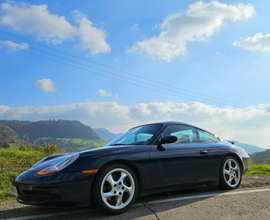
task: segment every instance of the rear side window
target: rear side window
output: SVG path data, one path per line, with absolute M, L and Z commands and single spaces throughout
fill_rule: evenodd
M 168 127 L 163 134 L 163 137 L 169 135 L 175 136 L 177 137 L 177 141 L 170 144 L 182 144 L 193 143 L 197 143 L 197 140 L 196 131 L 193 127 L 182 125 L 173 125 L 169 127 Z
M 218 138 L 213 135 L 209 133 L 198 129 L 199 137 L 200 142 L 203 143 L 212 143 L 220 141 Z

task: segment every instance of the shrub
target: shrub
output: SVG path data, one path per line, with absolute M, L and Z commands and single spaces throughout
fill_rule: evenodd
M 27 147 L 26 146 L 22 144 L 20 148 L 19 146 L 19 150 L 23 151 L 27 151 Z
M 2 148 L 6 148 L 10 147 L 9 143 L 5 142 L 4 143 L 3 142 L 1 146 Z
M 42 147 L 39 145 L 38 144 L 37 151 L 43 152 L 47 154 L 63 153 L 61 152 L 63 152 L 61 148 L 58 148 L 57 143 L 57 142 L 53 143 L 47 143 L 49 144 L 44 143 L 44 147 Z

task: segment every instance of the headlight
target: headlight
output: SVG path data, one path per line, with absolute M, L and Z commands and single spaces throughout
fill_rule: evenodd
M 72 154 L 73 155 L 75 154 L 71 152 L 72 153 L 66 153 L 54 155 L 46 157 L 39 161 L 31 167 L 34 168 L 41 164 L 42 163 L 48 160 L 48 161 L 54 159 L 58 157 L 62 157 L 70 155 L 69 156 Z
M 37 166 L 46 160 L 48 157 L 46 157 L 42 159 L 32 166 L 32 168 L 36 167 Z
M 47 175 L 55 173 L 62 170 L 74 162 L 79 156 L 78 152 L 77 154 L 68 155 L 63 157 L 62 156 L 62 160 L 56 164 L 50 166 L 38 172 L 37 175 Z M 36 164 L 33 166 L 36 166 L 43 162 L 46 158 L 44 158 L 44 159 L 40 161 Z

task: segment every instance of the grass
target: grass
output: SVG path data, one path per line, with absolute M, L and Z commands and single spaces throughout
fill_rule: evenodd
M 46 153 L 38 151 L 21 151 L 16 149 L 12 149 L 12 147 L 9 148 L 0 150 L 0 202 L 4 201 L 5 200 L 14 198 L 11 193 L 10 189 L 10 185 L 11 185 L 15 177 L 24 171 L 30 168 L 38 161 L 47 156 L 48 156 Z
M 11 149 L 17 149 L 21 146 L 19 146 L 14 143 L 9 143 Z
M 251 162 L 250 167 L 248 171 L 245 175 L 270 175 L 270 164 L 252 164 Z

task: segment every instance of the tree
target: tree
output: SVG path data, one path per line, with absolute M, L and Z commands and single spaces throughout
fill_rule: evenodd
M 2 148 L 6 148 L 10 147 L 9 143 L 5 142 L 3 143 L 2 144 Z

